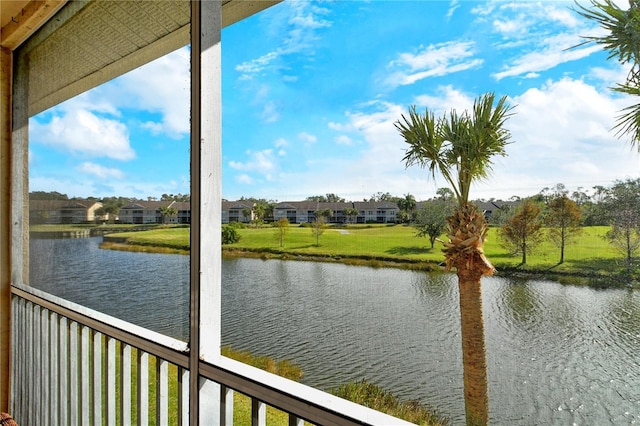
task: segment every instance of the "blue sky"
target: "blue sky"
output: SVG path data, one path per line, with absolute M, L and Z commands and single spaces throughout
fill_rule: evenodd
M 393 125 L 412 104 L 440 115 L 451 109 L 468 110 L 476 97 L 489 91 L 508 96 L 516 114 L 505 123 L 514 141 L 507 147 L 507 156 L 496 158 L 491 176 L 472 188 L 471 199 L 533 195 L 560 182 L 572 189 L 611 184 L 614 180 L 640 177 L 640 154 L 611 131 L 619 111 L 631 102 L 607 89 L 624 79 L 627 70 L 606 59 L 607 54 L 594 44 L 567 50 L 581 41 L 580 36 L 600 33 L 600 29 L 570 10 L 574 2 L 544 1 L 372 1 L 284 2 L 222 30 L 223 68 L 223 196 L 228 199 L 250 196 L 275 200 L 299 200 L 311 195 L 334 193 L 349 200 L 360 200 L 380 191 L 400 196 L 409 192 L 420 200 L 432 197 L 446 183 L 440 176 L 433 181 L 425 170 L 405 167 L 401 160 L 406 146 Z M 126 196 L 139 198 L 189 192 L 189 50 L 185 47 L 30 119 L 30 190 L 63 192 L 71 196 Z

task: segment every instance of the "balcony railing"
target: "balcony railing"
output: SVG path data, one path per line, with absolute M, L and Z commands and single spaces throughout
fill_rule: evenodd
M 148 425 L 189 424 L 189 357 L 187 344 L 56 297 L 27 286 L 14 286 L 12 290 L 12 336 L 11 413 L 20 425 Z M 202 361 L 198 367 L 200 378 L 217 383 L 216 400 L 205 402 L 215 413 L 206 424 L 233 425 L 234 392 L 239 392 L 251 398 L 251 425 L 266 425 L 266 407 L 271 406 L 288 414 L 289 425 L 303 425 L 303 420 L 317 425 L 405 425 L 409 423 L 227 358 L 221 357 L 213 364 Z

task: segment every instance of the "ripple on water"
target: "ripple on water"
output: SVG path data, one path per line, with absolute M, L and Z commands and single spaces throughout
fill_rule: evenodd
M 238 348 L 293 360 L 304 369 L 304 382 L 326 390 L 347 381 L 365 378 L 390 389 L 401 397 L 418 399 L 452 419 L 454 425 L 464 421 L 457 282 L 454 275 L 359 267 L 319 263 L 248 259 L 223 260 L 222 340 Z M 519 425 L 542 424 L 631 424 L 640 420 L 640 291 L 600 290 L 562 285 L 549 281 L 533 281 L 492 278 L 483 280 L 483 299 L 489 371 L 490 413 L 492 424 Z M 189 257 L 99 250 L 96 239 L 31 241 L 31 283 L 42 289 L 87 306 L 173 336 L 187 338 Z

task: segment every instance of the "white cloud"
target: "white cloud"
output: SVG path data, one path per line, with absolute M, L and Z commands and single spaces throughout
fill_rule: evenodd
M 190 96 L 189 49 L 185 47 L 158 59 L 126 74 L 114 82 L 104 93 L 115 104 L 121 109 L 134 108 L 160 114 L 159 120 L 145 122 L 143 126 L 150 129 L 155 133 L 164 133 L 177 139 L 189 133 Z
M 254 183 L 254 181 L 249 175 L 245 174 L 239 174 L 241 175 L 236 175 L 235 178 L 236 182 L 243 184 L 245 184 L 250 185 Z
M 266 123 L 272 123 L 278 121 L 280 117 L 280 113 L 277 106 L 275 102 L 269 101 L 264 104 L 263 109 L 259 117 Z
M 503 71 L 493 74 L 493 77 L 497 80 L 501 80 L 502 78 L 523 75 L 529 75 L 532 73 L 549 70 L 563 63 L 581 59 L 601 50 L 601 47 L 596 45 L 590 45 L 580 48 L 571 49 L 580 43 L 579 37 L 573 35 L 562 34 L 546 38 L 536 50 L 515 58 L 512 62 L 504 67 Z
M 282 57 L 293 54 L 303 54 L 312 56 L 314 51 L 312 47 L 314 42 L 319 38 L 317 31 L 331 26 L 331 22 L 323 17 L 329 13 L 328 9 L 306 1 L 285 2 L 278 10 L 281 16 L 274 15 L 271 20 L 272 30 L 281 41 L 275 49 L 256 58 L 248 60 L 236 65 L 235 70 L 241 74 L 239 78 L 245 80 L 250 80 L 270 69 L 280 68 L 279 62 Z M 285 77 L 290 81 L 295 81 L 298 77 L 292 74 Z
M 44 122 L 40 119 L 35 118 L 30 121 L 30 138 L 33 143 L 40 143 L 62 151 L 66 151 L 80 156 L 91 157 L 106 157 L 118 160 L 131 160 L 136 156 L 134 151 L 130 145 L 128 129 L 125 125 L 119 121 L 99 116 L 90 111 L 82 108 L 83 104 L 80 101 L 80 108 L 76 108 L 75 98 L 66 102 L 63 107 L 53 109 L 50 122 Z
M 450 85 L 446 86 L 437 87 L 435 95 L 420 95 L 415 98 L 414 102 L 417 107 L 418 112 L 424 113 L 420 109 L 420 107 L 433 111 L 436 116 L 440 116 L 452 109 L 455 109 L 459 112 L 472 109 L 473 103 L 473 98 Z
M 317 142 L 317 137 L 313 135 L 306 132 L 302 132 L 298 134 L 298 138 L 306 144 L 313 144 Z
M 617 111 L 625 105 L 625 100 L 613 98 L 607 93 L 600 93 L 593 87 L 581 81 L 566 78 L 559 81 L 551 81 L 540 87 L 530 89 L 513 99 L 516 114 L 506 124 L 511 131 L 514 143 L 507 147 L 508 157 L 496 161 L 495 174 L 491 181 L 495 185 L 500 185 L 501 189 L 493 188 L 497 197 L 498 193 L 507 194 L 510 189 L 512 194 L 531 195 L 547 186 L 562 183 L 572 188 L 580 186 L 587 188 L 597 185 L 607 185 L 617 179 L 637 173 L 637 159 L 629 155 L 629 150 L 622 141 L 617 139 L 611 131 Z M 487 187 L 483 192 L 487 195 L 492 188 Z
M 247 151 L 248 160 L 244 162 L 231 161 L 228 163 L 231 168 L 242 171 L 247 171 L 260 173 L 267 177 L 271 176 L 271 173 L 275 171 L 277 167 L 277 161 L 272 149 L 265 149 L 260 151 Z
M 449 20 L 452 17 L 456 9 L 457 10 L 460 6 L 459 1 L 457 0 L 451 0 L 448 11 L 447 10 L 446 16 Z
M 120 179 L 124 178 L 124 173 L 120 169 L 114 168 L 105 167 L 95 163 L 89 162 L 84 162 L 78 166 L 77 170 L 83 173 L 94 175 L 100 178 L 105 179 L 115 178 L 116 179 Z
M 236 66 L 235 70 L 243 74 L 255 74 L 261 72 L 275 60 L 279 57 L 278 53 L 274 52 L 270 52 L 260 57 L 249 61 L 247 61 L 242 63 Z
M 397 59 L 388 64 L 390 69 L 395 70 L 385 80 L 386 84 L 393 87 L 412 84 L 425 78 L 447 75 L 453 73 L 476 68 L 483 64 L 483 59 L 473 58 L 475 54 L 475 42 L 470 41 L 466 42 L 447 42 L 423 47 L 416 53 L 400 53 Z
M 341 145 L 345 145 L 349 146 L 353 144 L 353 142 L 351 138 L 345 135 L 341 135 L 334 138 L 335 143 Z

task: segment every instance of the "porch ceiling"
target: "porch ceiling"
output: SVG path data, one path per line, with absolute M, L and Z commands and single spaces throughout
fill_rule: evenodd
M 14 50 L 18 57 L 18 64 L 28 65 L 28 115 L 32 116 L 63 101 L 121 75 L 189 43 L 190 2 L 182 0 L 150 1 L 101 1 L 97 0 L 70 2 L 65 4 L 65 0 L 23 1 L 8 1 L 2 0 L 0 14 L 2 18 L 1 46 Z M 275 4 L 280 0 L 255 1 L 237 0 L 223 0 L 223 28 Z

